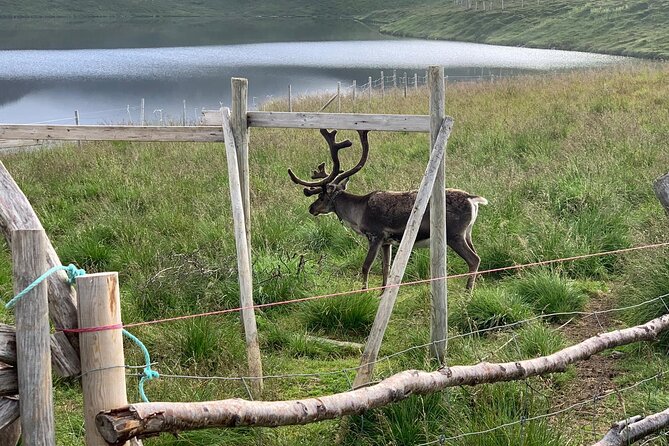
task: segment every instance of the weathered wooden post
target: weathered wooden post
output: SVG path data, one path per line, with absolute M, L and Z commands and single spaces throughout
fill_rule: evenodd
M 372 97 L 372 90 L 373 86 L 372 82 L 372 78 L 370 75 L 368 78 L 368 99 L 370 107 L 371 107 Z
M 252 377 L 251 384 L 256 395 L 262 391 L 263 384 L 262 373 L 262 367 L 255 315 L 253 307 L 252 280 L 250 253 L 250 241 L 245 238 L 247 233 L 245 226 L 244 210 L 238 165 L 237 154 L 231 121 L 230 110 L 225 107 L 222 111 L 222 120 L 227 159 L 233 219 L 235 234 L 240 291 L 240 298 L 241 310 L 246 342 L 247 358 L 249 366 L 249 372 Z
M 239 178 L 241 187 L 244 215 L 244 220 L 249 257 L 251 254 L 250 194 L 249 161 L 248 147 L 249 149 L 249 130 L 247 120 L 248 96 L 248 80 L 244 78 L 231 78 L 232 89 L 231 112 L 231 123 L 237 155 Z
M 667 215 L 669 215 L 669 173 L 666 173 L 655 180 L 653 184 L 653 188 L 656 196 L 666 211 Z
M 292 104 L 292 87 L 289 83 L 288 90 L 288 111 L 291 112 L 293 111 Z M 234 85 L 233 88 L 235 88 Z
M 382 99 L 385 98 L 385 80 L 384 73 L 385 72 L 381 71 L 381 92 Z
M 55 434 L 51 369 L 50 328 L 47 289 L 47 283 L 43 281 L 17 302 L 15 311 L 16 327 L 16 342 L 18 381 L 20 400 L 20 415 L 23 444 L 27 446 L 55 445 Z M 15 231 L 12 238 L 12 245 L 14 292 L 18 294 L 32 284 L 34 280 L 47 270 L 46 255 L 46 236 L 41 228 Z
M 337 111 L 339 113 L 341 113 L 341 82 L 338 82 L 337 85 L 337 102 L 338 100 Z
M 353 384 L 354 388 L 365 385 L 370 381 L 379 350 L 399 291 L 399 287 L 425 211 L 433 189 L 437 172 L 442 167 L 446 141 L 450 134 L 453 123 L 451 119 L 444 118 L 424 175 L 418 190 L 416 199 L 403 236 L 388 277 L 387 286 L 382 295 L 380 304 L 363 353 L 358 371 Z
M 418 77 L 417 73 L 414 73 L 414 89 L 417 90 L 418 88 Z
M 408 92 L 408 79 L 407 74 L 408 73 L 404 72 L 403 81 L 404 79 L 404 96 L 406 99 Z
M 75 110 L 75 125 L 79 126 L 80 124 L 80 120 L 79 111 L 77 110 Z M 81 141 L 77 141 L 78 147 L 81 148 Z
M 446 268 L 447 264 L 446 251 L 446 230 L 445 177 L 445 155 L 444 155 L 435 179 L 430 205 L 430 241 L 431 279 L 444 278 L 431 281 L 431 354 L 443 364 L 447 342 L 447 301 Z M 430 91 L 429 109 L 431 118 L 430 122 L 431 148 L 435 151 L 435 143 L 439 134 L 445 114 L 445 102 L 444 71 L 443 67 L 433 66 L 429 68 L 428 83 Z
M 186 101 L 184 98 L 183 102 L 182 119 L 182 125 L 185 126 L 186 126 L 186 115 L 187 117 L 186 108 Z
M 140 126 L 144 126 L 146 125 L 145 118 L 145 99 L 143 98 L 141 98 L 140 105 Z
M 84 407 L 85 440 L 87 446 L 108 446 L 97 430 L 95 420 L 96 415 L 101 411 L 124 406 L 128 404 L 126 392 L 125 367 L 121 323 L 119 282 L 117 272 L 84 275 L 76 279 L 79 314 L 79 326 L 85 328 L 119 325 L 120 328 L 80 333 L 82 384 Z

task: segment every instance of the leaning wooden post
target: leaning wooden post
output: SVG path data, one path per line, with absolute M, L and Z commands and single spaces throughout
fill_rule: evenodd
M 240 292 L 240 303 L 246 342 L 248 364 L 250 376 L 256 377 L 250 381 L 254 390 L 258 395 L 262 390 L 263 385 L 261 356 L 259 346 L 256 321 L 253 306 L 251 262 L 248 248 L 250 243 L 246 239 L 246 234 L 242 195 L 241 191 L 239 173 L 237 169 L 237 152 L 231 126 L 230 109 L 222 108 L 222 120 L 227 159 L 233 219 L 235 234 Z
M 27 446 L 40 445 L 55 445 L 55 436 L 51 368 L 50 329 L 47 290 L 47 283 L 44 280 L 17 302 L 15 311 L 18 384 L 20 399 L 20 415 L 23 445 Z M 31 284 L 34 280 L 46 271 L 46 234 L 40 229 L 16 230 L 12 238 L 14 292 L 18 294 Z
M 128 404 L 126 392 L 125 365 L 121 324 L 120 297 L 118 272 L 84 275 L 76 279 L 79 314 L 79 327 L 87 328 L 116 325 L 120 328 L 84 333 L 80 333 L 81 366 L 82 372 L 82 389 L 84 404 L 84 421 L 86 446 L 108 446 L 97 430 L 95 420 L 96 415 L 101 411 L 124 406 Z
M 447 287 L 445 278 L 447 265 L 446 222 L 445 173 L 445 155 L 437 172 L 430 202 L 430 243 L 431 279 L 442 278 L 438 280 L 431 280 L 431 354 L 442 363 L 444 362 L 447 343 Z M 443 67 L 431 66 L 429 70 L 428 83 L 430 91 L 429 107 L 430 111 L 431 143 L 432 150 L 435 150 L 435 145 L 445 114 L 445 102 L 444 71 Z
M 232 89 L 231 114 L 231 123 L 237 155 L 238 169 L 241 188 L 244 214 L 244 219 L 249 257 L 251 254 L 251 247 L 250 243 L 251 237 L 250 210 L 250 185 L 249 162 L 249 131 L 247 118 L 248 96 L 248 80 L 243 78 L 231 78 Z
M 667 173 L 659 177 L 655 180 L 653 184 L 653 188 L 658 199 L 663 206 L 668 216 L 669 214 L 669 173 Z
M 399 291 L 399 287 L 425 211 L 433 189 L 438 171 L 442 165 L 446 142 L 450 134 L 453 122 L 451 118 L 445 118 L 442 123 L 438 137 L 435 143 L 423 178 L 421 182 L 413 208 L 388 277 L 387 286 L 382 295 L 380 304 L 363 353 L 356 377 L 353 384 L 354 388 L 367 384 L 370 380 L 386 329 Z

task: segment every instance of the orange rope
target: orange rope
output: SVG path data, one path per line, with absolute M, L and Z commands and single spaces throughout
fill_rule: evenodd
M 425 279 L 391 285 L 326 294 L 277 302 L 227 309 L 162 319 L 120 325 L 116 324 L 107 326 L 72 329 L 60 329 L 60 331 L 74 333 L 100 331 L 115 329 L 136 327 L 209 316 L 219 315 L 247 310 L 264 308 L 335 297 L 383 290 L 394 287 L 417 285 L 445 279 L 461 278 L 476 275 L 488 274 L 496 272 L 515 270 L 531 267 L 602 256 L 669 246 L 669 242 L 659 243 L 596 253 L 575 256 L 511 266 L 496 268 L 470 273 L 466 273 L 441 277 Z

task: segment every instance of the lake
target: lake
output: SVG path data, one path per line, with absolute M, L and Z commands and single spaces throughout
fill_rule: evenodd
M 625 63 L 627 58 L 587 53 L 499 46 L 457 42 L 401 39 L 383 35 L 368 25 L 351 20 L 256 18 L 223 21 L 190 19 L 118 21 L 100 20 L 64 21 L 0 20 L 0 123 L 73 123 L 75 109 L 79 111 L 81 124 L 138 122 L 140 99 L 145 98 L 146 119 L 151 122 L 180 121 L 185 106 L 188 121 L 196 121 L 202 108 L 217 108 L 230 103 L 230 76 L 249 78 L 249 94 L 252 108 L 271 98 L 286 96 L 290 84 L 294 95 L 335 91 L 338 82 L 349 88 L 354 80 L 360 85 L 365 84 L 369 76 L 378 80 L 382 69 L 388 77 L 395 68 L 399 75 L 423 76 L 428 65 L 443 65 L 450 80 L 467 79 L 493 74 L 505 76 L 528 72 L 544 72 L 597 67 Z

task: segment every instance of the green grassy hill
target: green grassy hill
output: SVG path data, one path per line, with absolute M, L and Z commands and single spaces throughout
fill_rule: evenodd
M 491 83 L 448 85 L 446 111 L 456 119 L 447 154 L 447 184 L 487 197 L 491 205 L 482 207 L 472 235 L 485 269 L 667 241 L 667 219 L 651 188 L 653 179 L 669 170 L 669 69 L 667 65 L 629 69 L 507 79 Z M 128 323 L 237 307 L 239 302 L 225 153 L 220 144 L 102 142 L 68 145 L 44 151 L 2 156 L 2 161 L 29 198 L 63 262 L 75 262 L 89 272 L 119 271 L 123 320 Z M 523 444 L 529 446 L 592 444 L 613 422 L 631 415 L 653 413 L 667 408 L 669 381 L 651 380 L 623 393 L 592 401 L 598 389 L 621 389 L 666 369 L 667 336 L 656 346 L 645 344 L 619 349 L 615 355 L 598 355 L 568 372 L 524 381 L 450 390 L 404 402 L 349 419 L 343 445 L 413 445 L 508 424 L 505 428 L 446 442 L 451 446 Z M 643 322 L 667 310 L 662 300 L 599 318 L 553 318 L 476 336 L 463 335 L 477 328 L 493 328 L 546 313 L 631 306 L 666 293 L 669 288 L 669 250 L 661 249 L 585 259 L 547 268 L 480 276 L 473 296 L 465 292 L 463 278 L 449 281 L 450 335 L 448 361 L 450 365 L 527 358 L 551 352 L 597 332 Z M 313 218 L 306 211 L 311 200 L 286 176 L 288 166 L 303 176 L 326 158 L 327 148 L 317 131 L 252 129 L 250 147 L 254 288 L 258 304 L 357 289 L 367 243 L 332 217 Z M 360 354 L 313 342 L 306 334 L 364 343 L 379 302 L 372 292 L 258 310 L 257 314 L 265 374 L 327 374 L 266 380 L 264 399 L 286 399 L 347 390 Z M 145 385 L 151 401 L 200 401 L 248 396 L 242 381 L 194 380 L 168 375 L 244 376 L 246 357 L 237 314 L 138 327 L 132 330 L 148 347 L 162 377 Z M 426 134 L 371 132 L 370 160 L 350 182 L 352 192 L 416 188 L 429 154 Z M 402 288 L 382 349 L 383 356 L 405 351 L 377 365 L 377 379 L 410 368 L 433 370 L 438 367 L 423 344 L 429 342 L 429 288 L 425 285 Z M 210 430 L 146 439 L 144 445 L 330 445 L 341 431 L 337 420 L 304 426 L 269 429 Z M 55 390 L 57 445 L 73 446 L 83 444 L 81 394 L 77 381 L 57 380 Z M 419 90 L 406 99 L 397 94 L 358 103 L 354 111 L 380 113 L 427 113 L 427 91 Z M 429 278 L 429 252 L 417 250 L 411 260 L 404 280 Z M 12 293 L 10 256 L 0 250 L 0 294 L 6 301 Z M 572 410 L 543 419 L 533 419 L 585 399 L 587 412 Z M 317 110 L 325 98 L 311 98 L 294 105 L 297 110 Z M 133 344 L 125 344 L 128 364 L 141 364 L 142 356 Z M 464 261 L 449 253 L 449 273 L 465 272 Z M 136 378 L 128 376 L 128 399 L 138 401 Z M 357 145 L 341 159 L 345 167 L 357 162 Z M 375 263 L 370 285 L 380 285 L 380 266 Z M 0 321 L 12 322 L 12 314 L 1 308 Z M 351 102 L 343 102 L 344 110 L 354 110 Z M 275 103 L 275 110 L 285 110 L 287 104 Z M 357 140 L 353 131 L 339 135 Z
M 382 23 L 381 30 L 390 34 L 437 39 L 447 39 L 496 44 L 566 49 L 657 58 L 669 58 L 669 1 L 611 0 L 584 1 L 566 0 L 504 0 L 505 10 L 500 9 L 500 1 L 493 1 L 494 8 L 482 11 L 483 2 L 473 0 L 469 9 L 469 0 L 464 0 L 464 5 L 455 7 L 449 1 L 446 5 L 423 7 L 408 13 L 395 11 L 370 14 L 365 18 Z M 473 9 L 477 3 L 480 10 Z

